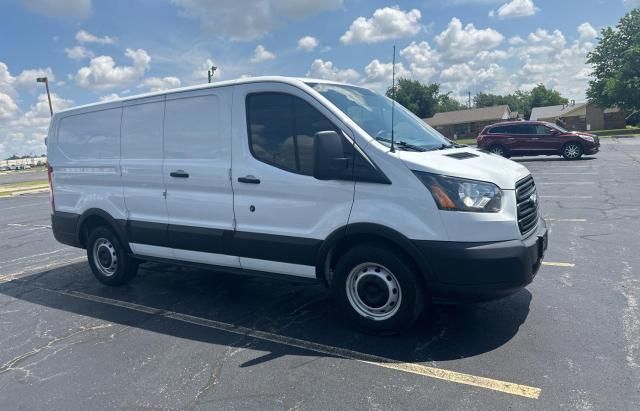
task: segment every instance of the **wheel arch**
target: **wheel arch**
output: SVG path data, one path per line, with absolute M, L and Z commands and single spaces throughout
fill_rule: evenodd
M 405 255 L 419 272 L 419 277 L 425 287 L 429 287 L 432 281 L 432 271 L 426 258 L 408 238 L 396 230 L 379 224 L 369 223 L 354 223 L 340 228 L 331 233 L 322 244 L 318 252 L 316 267 L 316 278 L 328 287 L 331 281 L 331 271 L 340 257 L 355 245 L 365 243 L 375 243 L 387 245 Z
M 127 234 L 125 224 L 118 221 L 105 211 L 97 208 L 93 208 L 85 211 L 80 217 L 77 226 L 77 237 L 80 244 L 85 248 L 87 247 L 86 242 L 91 229 L 100 226 L 106 226 L 113 230 L 116 234 L 128 253 L 131 253 Z

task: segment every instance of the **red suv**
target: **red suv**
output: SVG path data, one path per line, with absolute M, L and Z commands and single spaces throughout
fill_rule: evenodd
M 543 155 L 562 155 L 565 159 L 572 160 L 578 159 L 584 154 L 596 154 L 599 150 L 600 143 L 597 136 L 589 133 L 566 130 L 554 124 L 536 121 L 516 121 L 514 122 L 504 122 L 486 126 L 477 138 L 478 147 L 505 157 L 516 156 Z

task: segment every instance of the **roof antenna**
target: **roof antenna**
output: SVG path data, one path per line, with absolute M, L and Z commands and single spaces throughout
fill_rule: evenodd
M 392 71 L 392 99 L 391 122 L 391 141 L 390 152 L 395 153 L 394 136 L 394 120 L 395 98 L 395 50 L 396 48 L 394 44 L 393 48 Z

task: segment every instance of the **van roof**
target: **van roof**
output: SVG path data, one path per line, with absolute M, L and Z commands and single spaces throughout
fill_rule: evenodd
M 321 79 L 297 77 L 275 76 L 259 76 L 257 77 L 246 77 L 237 79 L 214 82 L 197 85 L 164 90 L 160 91 L 128 96 L 106 101 L 102 101 L 76 106 L 55 112 L 56 115 L 71 112 L 82 109 L 107 105 L 113 105 L 128 101 L 189 91 L 243 84 L 262 82 L 274 82 L 285 83 L 297 86 L 308 82 L 330 84 L 347 84 L 339 82 Z

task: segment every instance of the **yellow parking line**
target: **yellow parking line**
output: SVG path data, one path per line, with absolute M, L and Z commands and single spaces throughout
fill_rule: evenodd
M 543 260 L 542 265 L 549 266 L 568 267 L 574 267 L 575 265 L 574 263 L 556 262 L 552 262 L 544 261 Z
M 63 295 L 82 299 L 163 317 L 248 337 L 298 348 L 323 354 L 344 358 L 366 364 L 408 373 L 491 390 L 533 399 L 538 399 L 541 393 L 541 389 L 524 385 L 437 368 L 413 363 L 400 362 L 387 358 L 372 355 L 295 338 L 249 328 L 172 311 L 168 311 L 133 303 L 87 294 L 77 291 L 56 290 L 39 287 L 35 287 L 43 290 Z

